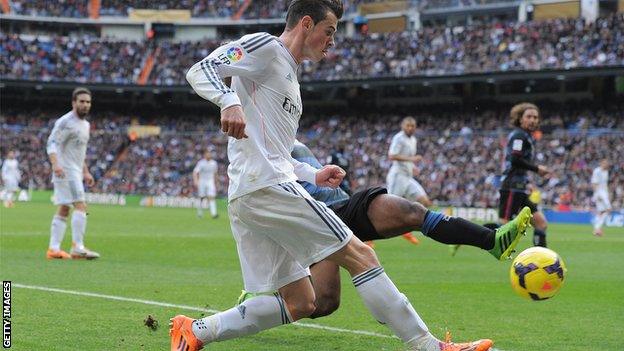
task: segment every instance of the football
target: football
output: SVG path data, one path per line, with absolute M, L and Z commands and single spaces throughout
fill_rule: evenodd
M 557 253 L 549 249 L 541 247 L 532 247 L 521 252 L 513 261 L 510 271 L 511 284 L 513 288 L 520 296 L 536 301 L 546 300 L 552 297 L 559 291 L 563 284 L 567 270 L 563 261 Z

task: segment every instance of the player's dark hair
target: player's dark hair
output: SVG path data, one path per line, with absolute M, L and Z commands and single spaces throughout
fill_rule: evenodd
M 341 1 L 337 0 L 292 0 L 288 8 L 286 19 L 286 28 L 291 29 L 295 27 L 300 20 L 302 18 L 307 15 L 311 17 L 314 23 L 316 24 L 325 19 L 327 16 L 328 11 L 331 11 L 339 20 L 343 14 L 343 6 Z
M 541 115 L 539 108 L 535 104 L 525 102 L 514 105 L 510 112 L 510 124 L 515 127 L 520 127 L 521 120 L 526 110 L 530 109 L 534 109 L 538 112 L 538 116 Z
M 78 87 L 74 89 L 72 93 L 72 101 L 76 101 L 77 97 L 82 94 L 87 94 L 90 96 L 92 95 L 89 89 L 88 89 L 84 87 Z

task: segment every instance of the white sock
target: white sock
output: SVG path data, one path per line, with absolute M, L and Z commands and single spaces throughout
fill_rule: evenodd
M 405 343 L 422 345 L 431 341 L 437 343 L 437 340 L 429 332 L 427 327 L 415 310 L 405 295 L 400 292 L 385 273 L 383 267 L 376 267 L 360 274 L 352 278 L 355 287 L 367 307 L 376 319 L 381 323 L 386 325 Z M 427 347 L 422 350 L 428 350 Z
M 278 293 L 272 296 L 258 296 L 245 301 L 241 304 L 233 308 L 205 318 L 194 321 L 192 328 L 194 335 L 205 344 L 214 341 L 221 341 L 243 336 L 251 335 L 263 330 L 269 329 L 284 324 L 290 323 L 291 318 L 284 301 Z
M 76 249 L 80 250 L 84 249 L 84 237 L 86 229 L 87 219 L 86 213 L 79 211 L 74 210 L 72 217 L 72 239 Z
M 197 211 L 197 215 L 199 216 L 203 216 L 204 200 L 204 198 L 200 198 L 199 203 L 198 201 Z
M 216 203 L 215 199 L 212 199 L 208 200 L 210 212 L 213 217 L 217 215 L 217 210 Z
M 51 232 L 50 239 L 49 248 L 53 250 L 60 250 L 61 243 L 62 243 L 66 228 L 67 224 L 66 221 L 66 217 L 62 217 L 54 214 L 51 224 Z

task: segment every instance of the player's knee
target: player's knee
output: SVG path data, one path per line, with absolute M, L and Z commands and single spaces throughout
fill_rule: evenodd
M 316 305 L 314 299 L 297 299 L 297 300 L 287 304 L 290 314 L 294 321 L 311 316 L 316 310 Z
M 425 206 L 418 202 L 412 202 L 409 206 L 409 210 L 407 214 L 403 217 L 407 221 L 406 225 L 413 226 L 421 226 L 424 221 L 425 216 L 427 209 Z
M 58 209 L 57 214 L 58 215 L 61 217 L 68 217 L 70 209 L 70 207 L 65 205 L 60 205 Z
M 327 293 L 317 297 L 316 304 L 316 308 L 314 312 L 310 316 L 310 318 L 318 318 L 329 315 L 336 311 L 339 307 L 340 303 L 340 298 L 339 294 L 331 293 Z

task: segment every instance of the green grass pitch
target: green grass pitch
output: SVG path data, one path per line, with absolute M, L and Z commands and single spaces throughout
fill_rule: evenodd
M 12 280 L 12 338 L 14 350 L 168 350 L 168 318 L 180 313 L 195 317 L 231 307 L 238 296 L 242 285 L 237 255 L 225 212 L 225 204 L 220 202 L 220 219 L 197 218 L 194 210 L 90 206 L 86 240 L 87 246 L 101 253 L 102 259 L 95 261 L 47 261 L 44 256 L 48 244 L 50 220 L 55 208 L 46 203 L 18 203 L 14 209 L 0 209 L 0 273 L 2 280 Z M 592 237 L 590 226 L 550 225 L 549 246 L 562 256 L 568 268 L 565 286 L 554 299 L 541 302 L 527 301 L 514 294 L 509 283 L 508 272 L 511 262 L 499 262 L 477 248 L 463 247 L 454 259 L 449 256 L 447 247 L 421 236 L 421 245 L 414 246 L 399 238 L 377 242 L 376 251 L 388 274 L 408 297 L 434 334 L 441 338 L 448 329 L 457 341 L 488 337 L 494 340 L 496 349 L 508 351 L 621 350 L 624 319 L 624 229 L 607 227 L 604 238 Z M 208 345 L 210 350 L 403 350 L 398 339 L 313 328 L 309 326 L 289 325 L 241 339 Z M 333 316 L 303 322 L 322 326 L 390 335 L 390 331 L 375 321 L 364 308 L 347 276 L 343 274 L 342 306 Z M 155 332 L 147 328 L 142 321 L 150 314 L 161 324 Z M 69 227 L 62 248 L 69 249 L 71 235 Z M 526 236 L 518 249 L 528 248 L 531 240 Z M 24 286 L 60 289 L 55 291 L 28 288 Z M 166 304 L 191 306 L 196 309 L 172 306 Z

